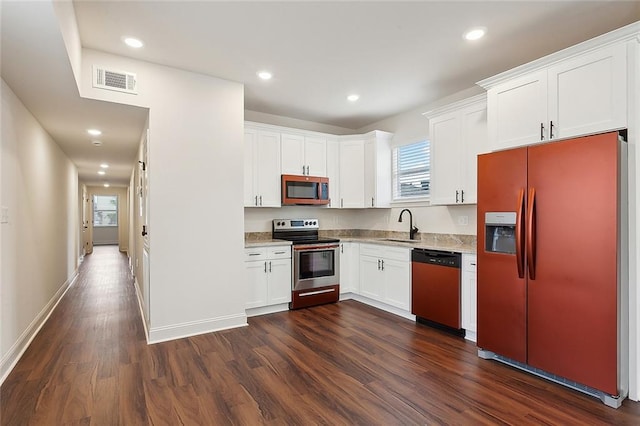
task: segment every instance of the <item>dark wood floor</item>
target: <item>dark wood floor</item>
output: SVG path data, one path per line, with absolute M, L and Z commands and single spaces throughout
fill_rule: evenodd
M 592 398 L 491 361 L 478 359 L 474 344 L 353 301 L 252 318 L 248 327 L 147 346 L 126 259 L 113 247 L 97 247 L 81 266 L 80 276 L 0 389 L 1 425 L 118 424 L 124 425 L 319 424 L 407 425 L 418 424 L 640 424 L 640 404 L 627 401 L 616 411 Z

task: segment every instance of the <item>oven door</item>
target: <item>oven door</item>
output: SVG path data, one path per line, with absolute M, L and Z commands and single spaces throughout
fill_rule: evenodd
M 303 290 L 339 284 L 339 261 L 338 244 L 324 244 L 320 245 L 307 244 L 303 245 L 294 245 L 293 276 L 293 291 Z

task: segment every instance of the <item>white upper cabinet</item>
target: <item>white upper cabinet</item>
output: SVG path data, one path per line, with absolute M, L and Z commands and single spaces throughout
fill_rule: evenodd
M 365 207 L 373 208 L 378 207 L 389 207 L 391 199 L 391 188 L 392 184 L 391 167 L 391 150 L 390 143 L 392 134 L 380 131 L 374 131 L 366 134 L 364 150 L 364 199 Z
M 619 44 L 563 62 L 550 68 L 548 72 L 548 86 L 549 90 L 548 107 L 549 119 L 553 124 L 553 128 L 549 128 L 551 138 L 563 138 L 599 132 L 599 131 L 626 127 L 627 100 L 626 44 Z
M 627 124 L 627 77 L 629 62 L 627 58 L 627 42 L 623 40 L 615 41 L 615 32 L 589 41 L 480 82 L 478 84 L 488 89 L 488 113 L 490 150 L 499 150 L 557 139 L 579 136 L 625 128 Z
M 281 207 L 281 202 L 280 194 L 281 190 L 280 167 L 280 133 L 245 127 L 244 143 L 245 147 L 244 176 L 244 207 Z
M 339 191 L 340 195 L 339 208 L 361 208 L 365 207 L 364 180 L 365 179 L 364 140 L 347 140 L 339 142 L 339 166 L 340 184 Z
M 327 139 L 327 147 L 326 151 L 327 155 L 327 176 L 329 180 L 329 208 L 340 208 L 340 176 L 339 172 L 340 164 L 340 143 L 334 139 Z
M 489 138 L 492 143 L 491 149 L 496 150 L 530 144 L 544 140 L 546 134 L 544 126 L 547 121 L 546 107 L 547 101 L 547 91 L 546 72 L 536 72 L 502 84 L 488 91 L 488 106 Z
M 283 174 L 318 176 L 327 177 L 326 145 L 326 139 L 321 137 L 314 137 L 292 134 L 282 133 L 281 138 L 281 170 Z
M 429 118 L 430 137 L 432 157 L 431 172 L 430 201 L 432 205 L 475 204 L 477 200 L 477 154 L 486 150 L 487 132 L 486 99 L 485 95 L 479 95 L 424 114 Z

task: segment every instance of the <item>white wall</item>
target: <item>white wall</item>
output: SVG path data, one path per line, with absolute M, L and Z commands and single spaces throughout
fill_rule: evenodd
M 89 98 L 149 107 L 149 188 L 150 210 L 149 236 L 150 242 L 150 341 L 156 341 L 246 324 L 243 257 L 243 197 L 241 183 L 243 179 L 243 85 L 229 81 L 91 50 L 83 48 L 81 95 Z M 139 94 L 133 95 L 91 88 L 91 66 L 97 64 L 137 74 Z
M 339 135 L 344 135 L 357 133 L 354 129 L 350 129 L 341 127 L 292 118 L 254 111 L 244 110 L 245 120 L 250 121 L 293 128 Z
M 9 208 L 9 223 L 0 225 L 2 250 L 0 299 L 2 307 L 0 321 L 0 378 L 5 377 L 77 273 L 79 230 L 78 225 L 78 184 L 76 168 L 16 96 L 3 79 L 1 85 L 2 115 L 1 138 L 1 205 Z

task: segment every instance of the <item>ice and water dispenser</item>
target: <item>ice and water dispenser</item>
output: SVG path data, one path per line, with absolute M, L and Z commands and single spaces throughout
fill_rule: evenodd
M 516 225 L 516 212 L 485 212 L 485 251 L 490 252 L 509 254 L 515 254 L 516 250 L 516 235 L 515 231 Z

